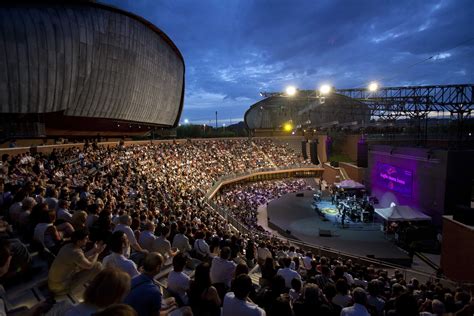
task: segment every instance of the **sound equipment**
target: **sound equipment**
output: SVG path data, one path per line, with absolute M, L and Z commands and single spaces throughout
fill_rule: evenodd
M 358 142 L 357 149 L 357 166 L 360 167 L 367 168 L 368 166 L 368 143 L 362 140 Z
M 307 148 L 307 141 L 305 140 L 301 142 L 302 154 L 302 155 L 305 160 L 308 159 Z
M 296 197 L 304 197 L 304 193 L 296 193 Z
M 332 232 L 331 230 L 323 229 L 319 229 L 319 236 L 322 237 L 332 237 Z
M 474 209 L 466 206 L 457 206 L 453 214 L 453 220 L 460 222 L 466 225 L 473 226 L 474 226 Z
M 316 165 L 317 165 L 320 163 L 318 157 L 317 149 L 318 141 L 316 140 L 314 140 L 310 142 L 310 158 L 312 163 Z

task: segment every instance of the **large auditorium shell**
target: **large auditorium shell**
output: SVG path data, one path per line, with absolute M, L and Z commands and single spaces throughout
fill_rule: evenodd
M 291 121 L 294 127 L 323 128 L 334 126 L 342 126 L 355 125 L 360 126 L 369 123 L 370 117 L 370 111 L 367 105 L 361 102 L 337 93 L 333 93 L 325 97 L 315 96 L 313 91 L 299 91 L 297 96 L 272 95 L 252 105 L 245 114 L 244 119 L 248 128 L 252 130 L 280 130 L 285 123 Z
M 43 4 L 32 2 L 16 4 L 0 4 L 0 117 L 0 129 L 5 133 L 23 134 L 33 136 L 82 131 L 100 132 L 109 131 L 123 132 L 123 128 L 130 129 L 143 128 L 147 126 L 171 127 L 177 125 L 183 107 L 185 66 L 182 55 L 170 38 L 154 25 L 140 17 L 117 8 L 89 1 L 76 2 L 47 2 Z

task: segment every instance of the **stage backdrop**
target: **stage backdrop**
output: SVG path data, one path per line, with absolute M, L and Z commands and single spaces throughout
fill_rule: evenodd
M 445 207 L 446 180 L 447 166 L 447 151 L 437 151 L 433 152 L 426 149 L 400 147 L 396 148 L 389 146 L 375 145 L 370 147 L 368 163 L 369 171 L 366 176 L 367 186 L 372 193 L 372 195 L 377 197 L 379 201 L 378 207 L 383 208 L 388 207 L 393 202 L 399 205 L 407 205 L 412 207 L 425 213 L 433 218 L 433 222 L 437 225 L 441 225 Z

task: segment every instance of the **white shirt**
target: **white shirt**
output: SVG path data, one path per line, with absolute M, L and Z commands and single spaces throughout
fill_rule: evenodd
M 295 278 L 301 280 L 301 277 L 298 272 L 289 268 L 281 268 L 277 271 L 277 275 L 278 275 L 282 276 L 285 280 L 285 285 L 287 288 L 291 288 L 291 281 Z
M 179 252 L 187 252 L 192 249 L 189 243 L 189 239 L 184 235 L 180 233 L 179 233 L 174 236 L 172 246 L 177 248 L 181 251 Z
M 139 243 L 141 247 L 149 251 L 152 251 L 153 245 L 154 242 L 157 237 L 155 236 L 153 232 L 147 230 L 142 232 L 141 233 L 139 239 Z
M 138 275 L 139 273 L 136 265 L 133 261 L 126 258 L 121 254 L 116 253 L 112 252 L 111 254 L 103 258 L 103 265 L 107 268 L 114 267 L 112 268 L 117 268 L 125 272 L 130 275 L 131 278 Z
M 226 260 L 219 257 L 213 258 L 212 264 L 210 269 L 210 273 L 211 283 L 223 283 L 230 287 L 234 272 L 235 272 L 236 264 L 232 261 Z
M 72 215 L 67 209 L 59 208 L 58 208 L 56 212 L 57 219 L 60 219 L 69 222 L 72 220 Z
M 257 250 L 257 256 L 258 260 L 266 261 L 264 260 L 267 258 L 272 258 L 272 254 L 269 249 L 265 247 L 266 248 L 260 248 L 260 246 Z
M 340 316 L 370 316 L 370 315 L 365 307 L 366 306 L 360 305 L 362 304 L 355 303 L 354 305 L 350 307 L 346 307 L 341 310 L 341 312 Z
M 311 257 L 305 256 L 302 261 L 303 261 L 304 268 L 307 270 L 310 270 L 312 268 L 311 263 L 313 259 Z
M 209 255 L 211 255 L 209 246 L 205 240 L 201 239 L 197 239 L 194 243 L 194 247 L 193 248 L 200 254 L 204 256 Z
M 137 242 L 134 234 L 132 230 L 129 226 L 121 224 L 118 224 L 115 228 L 113 232 L 120 231 L 124 232 L 126 234 L 129 241 L 129 246 L 128 246 L 125 254 L 124 254 L 126 258 L 129 258 L 130 256 L 130 245 L 134 245 L 138 243 Z
M 236 298 L 233 292 L 230 292 L 225 295 L 224 300 L 222 312 L 222 316 L 266 316 L 265 311 L 253 303 Z
M 189 288 L 190 283 L 190 279 L 189 276 L 182 272 L 175 272 L 174 270 L 169 273 L 168 278 L 167 284 L 168 290 L 172 291 L 175 294 L 179 295 L 183 303 L 186 304 L 188 303 L 187 295 L 186 292 Z

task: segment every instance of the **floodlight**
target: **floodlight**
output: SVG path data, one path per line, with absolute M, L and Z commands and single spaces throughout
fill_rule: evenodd
M 184 123 L 187 124 L 189 123 L 189 121 L 186 117 L 186 119 L 184 119 Z
M 328 94 L 330 93 L 332 89 L 330 85 L 326 84 L 325 84 L 321 85 L 321 86 L 319 90 L 321 94 Z
M 288 86 L 286 89 L 286 94 L 289 96 L 294 96 L 296 94 L 297 90 L 294 86 Z
M 293 125 L 290 123 L 288 122 L 284 124 L 283 127 L 283 128 L 285 132 L 289 132 L 293 130 Z
M 371 82 L 368 87 L 368 89 L 370 92 L 374 92 L 378 90 L 379 86 L 377 82 Z

